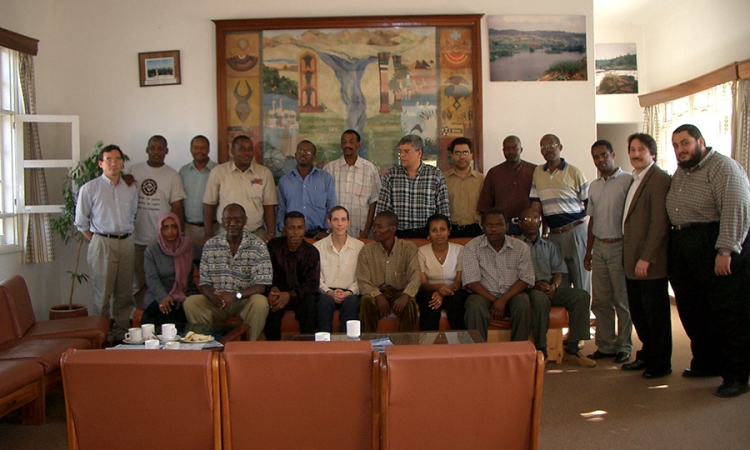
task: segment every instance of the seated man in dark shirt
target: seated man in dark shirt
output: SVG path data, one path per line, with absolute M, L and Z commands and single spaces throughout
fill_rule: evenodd
M 266 323 L 265 332 L 266 340 L 281 340 L 281 321 L 287 309 L 294 310 L 296 318 L 300 324 L 301 333 L 315 333 L 317 318 L 317 294 L 320 277 L 320 256 L 316 248 L 304 240 L 306 228 L 304 214 L 292 210 L 284 215 L 283 236 L 270 240 L 268 244 L 273 270 L 273 283 L 268 295 L 270 309 Z

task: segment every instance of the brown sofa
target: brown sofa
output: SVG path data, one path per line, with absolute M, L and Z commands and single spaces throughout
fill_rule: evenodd
M 44 423 L 45 412 L 44 373 L 42 366 L 33 360 L 23 359 L 0 361 L 0 410 L 1 417 L 21 407 L 22 410 L 22 424 L 40 425 Z
M 66 405 L 69 446 L 71 450 L 128 448 L 133 449 L 221 449 L 221 418 L 218 367 L 218 353 L 205 351 L 100 350 L 68 350 L 61 359 Z
M 16 336 L 22 339 L 76 338 L 82 338 L 88 340 L 93 348 L 102 348 L 110 327 L 110 322 L 107 318 L 100 316 L 95 316 L 56 320 L 36 321 L 29 293 L 25 280 L 20 276 L 14 276 L 0 283 L 0 297 L 4 297 L 1 301 L 7 302 L 12 314 Z

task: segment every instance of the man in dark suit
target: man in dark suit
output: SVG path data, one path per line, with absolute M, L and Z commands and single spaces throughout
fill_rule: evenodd
M 654 164 L 657 152 L 656 141 L 649 134 L 637 133 L 628 137 L 628 153 L 633 169 L 633 182 L 629 188 L 625 203 L 623 221 L 624 245 L 624 265 L 628 298 L 632 320 L 642 344 L 642 349 L 637 352 L 635 360 L 622 366 L 623 370 L 643 370 L 642 377 L 647 379 L 660 378 L 672 373 L 671 366 L 672 340 L 669 296 L 668 292 L 667 261 L 669 222 L 665 204 L 671 181 L 669 175 Z

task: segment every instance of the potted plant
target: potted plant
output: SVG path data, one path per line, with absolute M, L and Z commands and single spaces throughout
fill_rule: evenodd
M 98 157 L 104 145 L 102 141 L 98 141 L 94 146 L 89 156 L 78 163 L 74 168 L 69 171 L 64 180 L 62 191 L 64 204 L 61 217 L 50 220 L 52 230 L 60 236 L 63 242 L 67 244 L 73 239 L 78 241 L 73 271 L 68 271 L 71 276 L 71 284 L 67 303 L 50 307 L 49 316 L 51 320 L 63 318 L 86 316 L 88 314 L 86 305 L 72 303 L 76 283 L 80 284 L 89 279 L 87 274 L 78 272 L 80 254 L 85 237 L 75 228 L 74 223 L 78 189 L 87 182 L 100 176 L 102 172 L 98 164 Z M 127 157 L 123 155 L 123 159 L 127 161 Z

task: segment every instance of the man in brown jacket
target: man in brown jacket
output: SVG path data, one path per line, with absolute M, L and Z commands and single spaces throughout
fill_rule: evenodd
M 649 134 L 637 133 L 628 137 L 628 153 L 633 169 L 633 181 L 626 197 L 623 219 L 624 247 L 624 265 L 628 298 L 632 320 L 642 344 L 642 349 L 637 352 L 635 360 L 622 366 L 623 370 L 643 370 L 642 377 L 647 379 L 660 378 L 672 373 L 671 366 L 672 340 L 669 296 L 668 292 L 667 261 L 669 221 L 665 204 L 671 181 L 669 175 L 654 164 L 657 152 L 656 142 Z

